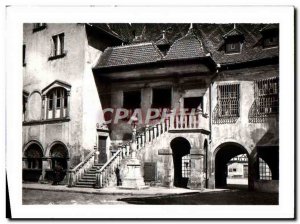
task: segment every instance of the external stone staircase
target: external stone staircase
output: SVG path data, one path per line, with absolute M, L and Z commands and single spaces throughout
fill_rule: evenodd
M 77 182 L 75 185 L 75 187 L 92 188 L 94 188 L 96 184 L 96 171 L 100 169 L 104 164 L 94 164 L 91 168 L 86 171 L 83 175 Z
M 115 172 L 116 168 L 120 166 L 123 160 L 131 156 L 130 146 L 133 141 L 136 145 L 138 151 L 145 149 L 147 145 L 152 144 L 166 133 L 173 130 L 182 130 L 207 129 L 209 120 L 208 117 L 201 112 L 193 115 L 173 115 L 168 117 L 156 124 L 151 126 L 146 126 L 143 131 L 136 133 L 134 139 L 120 145 L 114 155 L 104 164 L 94 164 L 96 154 L 96 150 L 92 151 L 86 158 L 86 159 L 68 172 L 69 178 L 68 187 L 91 187 L 102 188 L 116 184 L 116 177 Z

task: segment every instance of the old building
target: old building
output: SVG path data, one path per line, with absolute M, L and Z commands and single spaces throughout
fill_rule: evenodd
M 79 187 L 103 187 L 116 184 L 115 169 L 119 167 L 121 180 L 126 174 L 126 160 L 132 153 L 131 147 L 134 142 L 137 148 L 137 156 L 141 162 L 141 172 L 147 184 L 171 187 L 205 188 L 226 187 L 226 181 L 229 161 L 239 155 L 245 155 L 248 163 L 248 181 L 249 189 L 264 189 L 278 190 L 279 170 L 279 139 L 278 135 L 279 101 L 279 32 L 277 24 L 63 24 L 25 24 L 24 28 L 23 63 L 24 61 L 23 121 L 23 180 L 49 181 L 57 163 L 65 170 L 64 183 Z M 265 171 L 259 163 L 263 163 L 271 170 L 272 178 L 264 179 Z

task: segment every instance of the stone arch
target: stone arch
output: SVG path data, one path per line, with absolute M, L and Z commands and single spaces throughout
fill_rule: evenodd
M 43 148 L 41 144 L 37 141 L 33 140 L 33 141 L 28 142 L 24 148 L 23 153 L 23 180 L 26 181 L 31 181 L 36 182 L 41 178 L 42 174 L 42 168 L 43 152 Z
M 236 142 L 225 142 L 216 147 L 213 153 L 214 160 L 215 180 L 215 186 L 218 187 L 226 187 L 227 185 L 227 165 L 231 159 L 238 155 L 245 154 L 247 155 L 248 161 L 248 170 L 249 168 L 249 156 L 250 154 L 246 148 L 242 145 Z
M 53 173 L 52 175 L 53 177 L 54 182 L 57 183 L 61 181 L 65 178 L 68 169 L 69 151 L 65 144 L 59 141 L 54 141 L 49 147 L 49 149 L 47 153 L 49 156 L 50 163 L 50 167 Z
M 23 148 L 23 158 L 24 156 L 24 155 L 27 149 L 33 144 L 35 144 L 39 146 L 39 147 L 42 151 L 42 155 L 44 155 L 44 150 L 42 144 L 37 140 L 32 140 L 28 142 Z
M 189 141 L 186 138 L 182 137 L 174 137 L 170 142 L 170 146 L 172 150 L 173 159 L 174 173 L 174 186 L 179 187 L 187 187 L 188 181 L 190 177 L 191 167 L 190 155 L 191 145 Z
M 42 110 L 42 98 L 41 93 L 39 90 L 35 90 L 31 92 L 28 98 L 27 109 L 27 117 L 29 121 L 32 120 L 41 120 Z
M 224 146 L 230 144 L 231 144 L 246 150 L 248 154 L 249 155 L 250 155 L 252 150 L 251 151 L 248 147 L 241 143 L 233 139 L 226 139 L 226 140 L 219 142 L 216 144 L 214 145 L 218 145 L 214 148 L 213 153 L 214 158 L 215 156 L 220 149 Z
M 50 157 L 51 155 L 51 150 L 53 147 L 53 146 L 57 145 L 61 145 L 65 148 L 67 153 L 67 157 L 65 157 L 69 159 L 70 157 L 70 153 L 68 148 L 65 143 L 62 143 L 64 142 L 58 140 L 54 140 L 51 144 L 48 145 L 46 150 L 45 155 L 46 157 Z

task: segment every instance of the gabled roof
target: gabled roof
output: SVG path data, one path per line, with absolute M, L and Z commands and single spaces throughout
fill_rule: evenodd
M 201 40 L 196 36 L 193 30 L 193 28 L 191 28 L 186 35 L 179 39 L 174 42 L 170 48 L 170 49 L 167 54 L 164 58 L 164 60 L 180 59 L 189 58 L 202 57 L 206 57 L 206 56 L 208 52 L 204 47 Z
M 159 60 L 163 57 L 162 56 L 159 50 L 156 45 L 152 42 L 146 42 L 148 43 L 143 43 L 127 45 L 123 46 L 107 48 L 103 53 L 98 62 L 96 68 L 105 67 L 109 67 L 126 65 L 130 65 L 146 63 L 154 62 Z
M 230 37 L 240 36 L 244 36 L 242 35 L 244 34 L 235 27 L 234 28 L 225 34 L 223 36 L 224 39 L 226 39 Z
M 165 31 L 163 31 L 163 33 L 162 37 L 158 40 L 157 40 L 155 44 L 158 46 L 166 45 L 170 45 L 170 42 L 167 38 L 165 34 Z
M 133 29 L 139 28 L 139 33 L 141 33 L 144 26 L 148 26 L 145 35 L 147 42 L 117 47 L 107 48 L 102 55 L 96 67 L 112 67 L 120 65 L 131 65 L 150 62 L 193 58 L 206 56 L 209 51 L 213 60 L 219 64 L 232 64 L 271 58 L 275 58 L 279 56 L 279 48 L 263 48 L 262 44 L 256 44 L 262 37 L 261 30 L 265 30 L 278 28 L 278 24 L 238 24 L 238 27 L 234 29 L 232 24 L 208 24 L 194 24 L 193 28 L 188 32 L 190 24 L 131 24 Z M 232 35 L 239 35 L 242 34 L 243 42 L 240 54 L 226 54 L 224 47 L 222 49 L 220 46 L 224 45 L 224 36 L 228 37 Z M 165 58 L 154 43 L 148 41 L 157 41 L 162 39 L 160 34 L 164 30 L 168 30 L 168 36 L 171 46 Z M 123 38 L 127 35 L 129 28 L 123 24 L 109 24 L 116 32 L 123 31 Z M 163 44 L 165 40 L 160 41 L 155 44 Z M 132 39 L 132 36 L 128 36 L 128 39 Z
M 47 86 L 42 90 L 42 93 L 45 94 L 51 89 L 56 87 L 60 87 L 64 88 L 68 90 L 71 89 L 71 85 L 63 81 L 59 80 L 56 80 L 54 81 Z

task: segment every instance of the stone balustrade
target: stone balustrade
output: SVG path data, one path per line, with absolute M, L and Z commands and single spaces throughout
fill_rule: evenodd
M 158 123 L 151 126 L 147 125 L 146 126 L 144 131 L 137 133 L 134 140 L 137 146 L 137 150 L 141 150 L 146 144 L 151 142 L 166 132 L 170 130 L 185 130 L 200 129 L 209 130 L 209 121 L 208 117 L 204 115 L 200 112 L 195 114 L 179 114 L 174 116 L 170 116 Z M 129 141 L 119 146 L 117 152 L 97 171 L 96 178 L 96 187 L 101 188 L 109 185 L 109 182 L 112 175 L 115 175 L 115 171 L 116 167 L 120 165 L 120 161 L 125 158 L 129 157 L 131 153 L 130 150 L 130 145 L 133 141 Z

